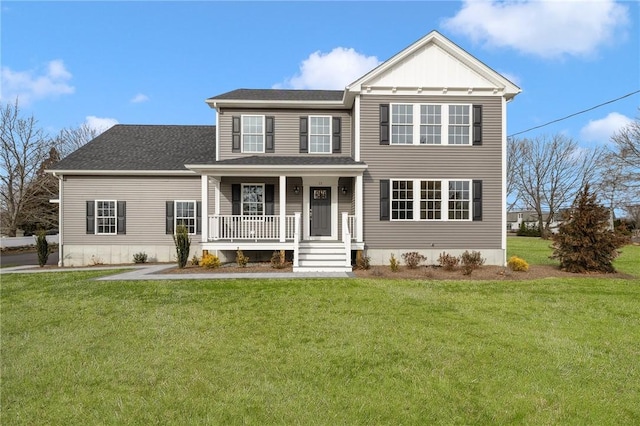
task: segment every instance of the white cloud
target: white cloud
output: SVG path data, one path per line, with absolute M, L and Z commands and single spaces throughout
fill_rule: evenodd
M 274 85 L 274 88 L 313 89 L 344 89 L 349 84 L 380 64 L 379 60 L 374 56 L 368 56 L 358 53 L 352 48 L 335 47 L 330 53 L 323 53 L 317 50 L 301 63 L 299 73 L 279 84 Z
M 7 67 L 2 67 L 1 72 L 1 83 L 2 93 L 0 93 L 0 98 L 4 101 L 13 101 L 17 97 L 21 105 L 28 105 L 35 101 L 47 98 L 74 93 L 76 89 L 68 83 L 72 78 L 72 74 L 67 70 L 62 60 L 57 59 L 49 62 L 44 69 L 23 71 L 15 71 Z
M 616 112 L 612 112 L 602 119 L 596 120 L 590 120 L 588 124 L 581 129 L 580 136 L 583 141 L 604 143 L 609 142 L 611 137 L 619 130 L 633 121 L 632 119 L 622 114 Z
M 522 83 L 520 77 L 514 74 L 507 72 L 499 71 L 500 74 L 516 85 L 522 88 L 521 83 Z
M 113 118 L 102 118 L 94 116 L 87 116 L 85 120 L 85 124 L 91 128 L 96 130 L 99 134 L 107 130 L 114 125 L 119 124 L 117 120 Z
M 629 21 L 628 8 L 612 0 L 585 1 L 581 0 L 543 1 L 480 1 L 466 0 L 461 10 L 453 17 L 444 21 L 443 26 L 450 31 L 468 36 L 476 42 L 483 42 L 490 46 L 510 47 L 525 53 L 547 58 L 561 57 L 565 55 L 580 56 L 591 56 L 601 45 L 613 42 L 618 35 L 618 31 L 628 25 Z
M 149 98 L 148 96 L 141 93 L 137 93 L 130 101 L 132 103 L 140 103 L 145 102 L 149 100 Z

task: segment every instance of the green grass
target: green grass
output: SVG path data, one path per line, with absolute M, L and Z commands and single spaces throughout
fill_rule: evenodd
M 640 420 L 640 281 L 591 278 L 513 282 L 443 282 L 355 279 L 105 282 L 91 281 L 100 271 L 87 272 L 3 275 L 1 293 L 1 425 L 26 424 L 436 424 L 639 424 Z

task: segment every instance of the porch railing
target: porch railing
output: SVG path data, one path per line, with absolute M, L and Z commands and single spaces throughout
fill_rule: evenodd
M 209 218 L 209 240 L 286 240 L 294 240 L 296 233 L 296 227 L 299 226 L 299 218 L 297 221 L 295 215 L 286 215 L 284 218 L 284 228 L 281 227 L 279 215 L 250 216 L 234 215 L 211 215 Z
M 346 219 L 346 225 L 352 240 L 357 240 L 356 216 L 354 215 L 347 215 Z M 343 222 L 343 227 L 345 223 L 345 222 Z

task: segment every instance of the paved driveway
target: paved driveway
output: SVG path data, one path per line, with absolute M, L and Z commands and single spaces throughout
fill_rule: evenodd
M 4 254 L 0 255 L 0 264 L 3 267 L 13 266 L 34 265 L 38 266 L 38 259 L 37 254 L 34 250 L 34 252 L 25 252 L 10 254 Z M 58 261 L 58 251 L 50 254 L 48 258 L 47 265 L 57 265 Z

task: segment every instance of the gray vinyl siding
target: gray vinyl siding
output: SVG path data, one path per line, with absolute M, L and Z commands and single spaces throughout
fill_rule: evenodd
M 272 110 L 266 109 L 250 110 L 225 109 L 218 115 L 219 137 L 219 160 L 223 160 L 247 156 L 263 155 L 268 156 L 305 156 L 322 155 L 351 156 L 352 148 L 352 122 L 350 110 L 286 110 L 278 109 Z M 274 117 L 274 153 L 250 153 L 245 154 L 232 152 L 232 117 L 243 115 L 261 115 Z M 341 117 L 341 154 L 311 154 L 299 152 L 300 126 L 300 116 L 319 115 L 337 117 Z
M 431 248 L 465 249 L 470 248 L 501 248 L 502 218 L 502 114 L 500 97 L 452 97 L 397 96 L 391 97 L 363 95 L 361 105 L 361 160 L 369 165 L 363 179 L 364 189 L 364 237 L 367 247 L 374 249 Z M 379 104 L 384 103 L 462 103 L 483 105 L 483 144 L 479 146 L 425 146 L 379 145 Z M 479 179 L 483 181 L 483 221 L 379 221 L 380 179 Z
M 201 176 L 187 177 L 111 177 L 89 176 L 66 176 L 64 181 L 63 208 L 64 225 L 63 232 L 63 244 L 111 245 L 116 244 L 154 245 L 173 244 L 172 235 L 165 234 L 165 202 L 173 200 L 188 200 L 201 201 Z M 100 235 L 86 234 L 86 201 L 109 200 L 126 201 L 126 234 L 114 235 Z

